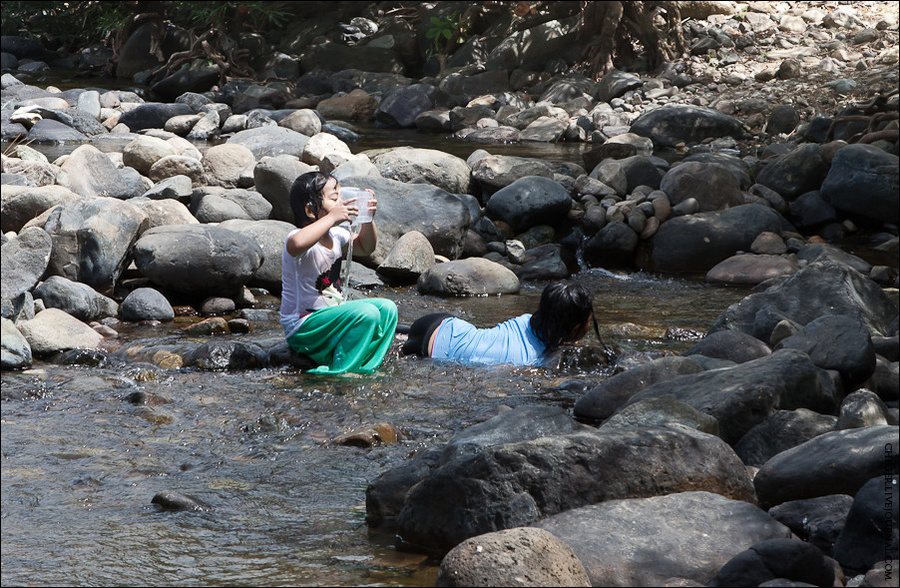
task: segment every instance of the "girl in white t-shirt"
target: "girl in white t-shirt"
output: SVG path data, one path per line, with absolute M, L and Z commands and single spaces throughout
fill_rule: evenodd
M 323 172 L 309 172 L 298 177 L 291 187 L 290 201 L 297 228 L 287 236 L 282 256 L 282 288 L 281 321 L 288 344 L 295 352 L 309 357 L 320 365 L 311 372 L 331 374 L 350 372 L 369 373 L 380 365 L 393 340 L 398 317 L 396 305 L 390 300 L 377 298 L 343 301 L 340 279 L 340 262 L 352 237 L 354 251 L 364 255 L 371 254 L 378 240 L 374 222 L 362 224 L 357 236 L 338 224 L 349 220 L 358 210 L 353 199 L 344 202 L 339 195 L 340 186 L 336 178 Z M 378 208 L 374 195 L 369 200 L 369 209 L 373 215 Z

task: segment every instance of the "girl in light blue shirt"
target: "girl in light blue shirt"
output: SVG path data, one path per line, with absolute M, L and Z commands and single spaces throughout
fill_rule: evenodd
M 593 315 L 591 293 L 583 285 L 570 281 L 559 281 L 548 285 L 544 290 L 535 314 L 525 314 L 499 324 L 492 328 L 480 329 L 463 320 L 444 313 L 431 314 L 418 319 L 410 326 L 408 339 L 401 349 L 402 354 L 413 354 L 440 360 L 449 360 L 482 365 L 501 364 L 533 365 L 561 345 L 578 341 L 586 334 Z

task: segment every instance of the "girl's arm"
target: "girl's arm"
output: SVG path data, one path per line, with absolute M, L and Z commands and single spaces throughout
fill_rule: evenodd
M 366 190 L 373 194 L 369 201 L 369 208 L 372 212 L 373 218 L 373 222 L 362 224 L 359 232 L 354 241 L 354 253 L 358 253 L 361 256 L 367 256 L 374 252 L 377 242 L 377 231 L 374 221 L 374 216 L 377 210 L 377 200 L 371 190 Z
M 355 207 L 349 206 L 338 199 L 334 206 L 328 213 L 312 223 L 302 228 L 291 236 L 286 243 L 287 252 L 293 257 L 298 257 L 303 254 L 326 234 L 334 226 L 350 219 L 350 213 L 355 211 Z

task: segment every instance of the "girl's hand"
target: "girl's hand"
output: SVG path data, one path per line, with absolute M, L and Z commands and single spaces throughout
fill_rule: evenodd
M 335 226 L 343 222 L 352 220 L 351 216 L 355 216 L 358 212 L 358 207 L 355 205 L 356 199 L 352 198 L 345 202 L 339 199 L 336 201 L 334 205 L 328 213 L 328 217 L 332 220 L 332 226 Z
M 375 196 L 374 191 L 370 189 L 364 190 L 372 195 L 371 196 L 368 202 L 368 207 L 373 219 L 377 211 L 377 200 Z

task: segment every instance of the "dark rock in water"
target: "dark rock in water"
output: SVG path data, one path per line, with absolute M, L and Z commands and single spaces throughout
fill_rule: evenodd
M 869 333 L 863 324 L 856 319 L 845 316 L 825 315 L 810 322 L 797 333 L 782 340 L 775 346 L 775 350 L 788 348 L 800 350 L 809 355 L 814 364 L 822 368 L 839 372 L 848 389 L 852 389 L 872 376 L 875 370 L 875 352 Z
M 792 411 L 780 410 L 775 412 L 764 421 L 756 425 L 747 432 L 734 447 L 735 451 L 745 464 L 760 467 L 777 454 L 797 446 L 834 429 L 837 420 L 834 416 L 820 414 L 804 408 L 800 408 Z
M 237 370 L 260 369 L 268 366 L 268 357 L 265 351 L 257 344 L 232 341 L 210 341 L 185 354 L 183 363 L 187 367 L 194 367 L 205 370 Z
M 839 263 L 850 267 L 866 276 L 872 270 L 872 265 L 868 262 L 837 247 L 824 243 L 808 243 L 801 247 L 797 252 L 798 259 L 806 260 L 810 263 L 825 261 L 830 261 Z
M 882 222 L 897 224 L 900 219 L 900 167 L 897 155 L 893 155 L 871 145 L 855 144 L 841 148 L 835 155 L 828 174 L 821 186 L 821 197 L 837 209 Z
M 830 166 L 822 147 L 816 144 L 803 144 L 795 150 L 778 157 L 766 165 L 757 176 L 757 183 L 764 185 L 774 190 L 786 199 L 790 201 L 805 193 L 819 188 L 829 171 Z
M 779 538 L 768 540 L 755 544 L 745 551 L 738 554 L 722 567 L 716 575 L 705 585 L 709 587 L 730 586 L 759 586 L 771 580 L 784 579 L 804 585 L 819 586 L 833 586 L 835 577 L 833 565 L 816 546 L 794 539 Z
M 817 547 L 827 556 L 831 556 L 834 544 L 844 527 L 847 516 L 853 502 L 853 497 L 842 494 L 838 494 L 809 499 L 796 500 L 783 503 L 769 510 L 769 514 L 775 519 L 790 528 L 801 540 L 806 541 Z
M 156 504 L 161 508 L 165 510 L 182 511 L 192 511 L 203 512 L 211 510 L 211 506 L 199 499 L 194 497 L 169 490 L 165 490 L 156 494 L 151 501 L 152 504 Z
M 777 455 L 764 464 L 755 477 L 754 482 L 761 506 L 770 507 L 787 501 L 834 494 L 855 495 L 860 488 L 873 477 L 882 475 L 887 467 L 896 472 L 900 461 L 900 452 L 886 453 L 886 447 L 893 447 L 897 442 L 897 426 L 874 426 L 865 428 L 829 432 Z
M 697 144 L 708 138 L 716 138 L 728 136 L 740 138 L 742 134 L 742 125 L 739 120 L 712 109 L 694 106 L 663 106 L 645 113 L 638 117 L 631 126 L 632 133 L 651 138 L 659 147 L 675 147 L 678 143 Z
M 666 356 L 617 374 L 602 382 L 577 401 L 574 408 L 575 418 L 598 423 L 610 417 L 635 394 L 654 383 L 665 381 L 680 375 L 697 373 L 704 370 L 697 362 L 690 358 L 675 356 Z
M 697 354 L 709 357 L 729 360 L 738 363 L 742 363 L 770 355 L 772 350 L 762 341 L 739 331 L 730 330 L 712 333 L 684 353 L 685 357 Z
M 108 355 L 104 352 L 93 349 L 74 349 L 62 352 L 56 355 L 49 360 L 52 363 L 59 365 L 80 365 L 94 367 L 107 367 L 110 363 Z
M 165 321 L 174 319 L 174 309 L 164 295 L 154 288 L 137 288 L 128 294 L 123 301 L 119 309 L 121 320 L 136 322 L 146 320 L 156 320 Z
M 373 527 L 392 522 L 399 513 L 410 488 L 429 475 L 438 467 L 453 460 L 476 455 L 487 447 L 550 436 L 559 435 L 591 429 L 572 420 L 565 411 L 557 407 L 539 406 L 523 406 L 500 414 L 488 420 L 468 428 L 457 434 L 444 447 L 428 450 L 401 466 L 387 471 L 370 483 L 366 491 L 367 523 Z
M 723 166 L 729 170 L 738 182 L 741 190 L 748 190 L 753 183 L 750 174 L 750 166 L 740 158 L 733 155 L 717 152 L 701 153 L 688 156 L 682 161 L 687 162 L 714 163 Z
M 593 267 L 632 267 L 636 248 L 639 241 L 639 235 L 626 224 L 619 221 L 608 223 L 585 243 L 583 253 L 585 261 Z
M 485 209 L 486 213 L 492 217 L 506 222 L 517 232 L 521 232 L 536 225 L 551 224 L 565 217 L 573 204 L 568 192 L 558 183 L 548 178 L 529 176 L 518 180 L 494 193 L 490 198 Z
M 175 116 L 195 113 L 189 105 L 181 103 L 166 104 L 162 103 L 144 103 L 121 115 L 119 122 L 128 126 L 132 133 L 147 129 L 164 129 L 166 121 Z
M 390 128 L 409 128 L 415 126 L 417 117 L 421 114 L 432 109 L 434 105 L 428 91 L 434 92 L 434 88 L 423 84 L 396 88 L 383 97 L 375 113 L 375 119 L 377 123 Z
M 720 210 L 741 205 L 745 203 L 738 181 L 726 167 L 716 163 L 704 163 L 695 161 L 682 163 L 670 169 L 663 178 L 659 187 L 668 197 L 673 207 L 690 198 L 697 199 L 701 212 Z
M 884 444 L 884 472 L 867 481 L 856 494 L 844 526 L 834 546 L 834 557 L 844 568 L 853 572 L 863 573 L 882 560 L 897 561 L 900 541 L 900 508 L 898 508 L 898 487 L 896 442 L 896 427 L 894 427 L 894 443 Z M 888 460 L 892 458 L 893 465 L 889 472 Z
M 753 497 L 745 467 L 721 439 L 678 425 L 639 430 L 613 429 L 609 432 L 583 432 L 491 447 L 470 458 L 455 460 L 441 467 L 410 490 L 398 519 L 398 534 L 404 543 L 435 551 L 446 551 L 467 538 L 494 530 L 530 525 L 544 517 L 589 504 L 611 500 L 711 488 L 725 496 L 751 501 Z
M 790 217 L 794 225 L 800 228 L 813 227 L 838 220 L 837 212 L 833 207 L 822 199 L 819 191 L 815 190 L 801 195 L 789 203 Z
M 71 127 L 57 121 L 49 119 L 43 119 L 36 122 L 27 133 L 27 142 L 42 143 L 61 143 L 84 142 L 90 140 L 87 136 Z
M 645 399 L 671 394 L 677 399 L 714 417 L 719 421 L 721 438 L 733 445 L 754 426 L 779 409 L 809 408 L 818 412 L 837 413 L 836 391 L 832 380 L 825 371 L 815 366 L 804 353 L 793 350 L 782 350 L 765 357 L 727 368 L 680 376 L 648 387 L 631 397 L 629 404 Z
M 812 263 L 779 284 L 764 291 L 752 294 L 730 307 L 717 318 L 709 329 L 710 333 L 725 329 L 736 329 L 752 335 L 763 341 L 768 341 L 776 324 L 781 320 L 788 319 L 799 325 L 804 325 L 824 315 L 844 315 L 855 319 L 864 324 L 871 334 L 885 334 L 889 332 L 891 323 L 897 316 L 897 306 L 876 283 L 845 265 L 832 262 Z
M 652 249 L 648 259 L 642 264 L 657 271 L 674 272 L 705 272 L 720 262 L 740 251 L 749 251 L 752 244 L 759 234 L 766 231 L 780 234 L 782 217 L 773 209 L 755 204 L 747 204 L 719 211 L 696 214 L 675 218 L 663 223 L 651 241 Z
M 641 499 L 615 500 L 571 510 L 551 517 L 535 525 L 552 533 L 570 546 L 585 566 L 593 586 L 669 586 L 672 578 L 679 578 L 680 585 L 705 585 L 728 560 L 756 543 L 769 539 L 790 537 L 791 531 L 753 504 L 729 499 L 709 492 L 684 492 Z

